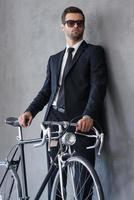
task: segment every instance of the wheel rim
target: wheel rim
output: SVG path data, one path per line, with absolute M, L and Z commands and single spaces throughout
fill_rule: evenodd
M 53 189 L 52 194 L 53 192 L 53 197 L 50 199 L 53 200 L 59 199 L 66 200 L 93 200 L 93 199 L 97 200 L 101 200 L 103 199 L 101 196 L 99 189 L 98 182 L 96 182 L 96 176 L 94 179 L 94 170 L 93 172 L 83 160 L 75 158 L 72 158 L 71 160 L 70 158 L 66 165 L 62 168 L 63 179 L 64 185 L 63 195 L 61 198 L 60 182 L 59 175 L 58 173 L 56 178 L 55 185 L 55 189 Z

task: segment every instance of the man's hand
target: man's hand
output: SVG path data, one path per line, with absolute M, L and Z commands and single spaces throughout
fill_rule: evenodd
M 31 123 L 33 118 L 31 112 L 25 112 L 21 115 L 20 115 L 18 119 L 19 123 L 22 127 L 26 127 L 30 126 Z
M 88 116 L 83 116 L 83 118 L 78 121 L 77 124 L 76 128 L 76 132 L 89 132 L 93 125 L 93 119 Z

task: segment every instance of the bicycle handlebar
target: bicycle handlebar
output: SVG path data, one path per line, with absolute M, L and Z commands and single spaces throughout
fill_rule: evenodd
M 44 145 L 47 141 L 50 142 L 52 138 L 52 140 L 57 140 L 63 136 L 66 132 L 68 127 L 72 126 L 73 127 L 74 127 L 78 124 L 76 123 L 72 123 L 65 121 L 58 122 L 54 121 L 45 121 L 41 123 L 41 128 L 43 132 L 43 137 L 38 144 L 34 145 L 36 147 Z M 80 135 L 84 137 L 95 138 L 96 140 L 95 144 L 91 146 L 87 147 L 87 149 L 95 148 L 99 145 L 98 155 L 99 153 L 99 156 L 103 145 L 104 137 L 104 133 L 100 130 L 97 129 L 99 128 L 92 127 L 92 129 L 94 133 L 94 135 L 79 133 L 75 133 L 78 135 Z M 22 138 L 21 126 L 20 125 L 17 118 L 13 117 L 10 117 L 5 120 L 5 123 L 11 125 L 15 127 L 19 127 L 19 134 L 20 136 L 16 139 L 20 140 L 20 138 Z M 60 131 L 56 132 L 60 134 L 56 137 L 51 137 L 51 131 L 49 127 L 46 130 L 45 126 L 47 125 L 48 126 L 52 126 L 57 125 L 59 128 L 59 130 Z M 63 132 L 63 127 L 66 130 L 64 131 Z
M 41 123 L 44 125 L 52 126 L 55 125 L 60 126 L 58 125 L 65 127 L 63 128 L 67 128 L 69 126 L 74 126 L 74 127 L 78 124 L 76 123 L 71 123 L 67 121 L 59 121 L 61 122 L 53 121 L 45 121 Z
M 66 121 L 57 122 L 55 121 L 45 121 L 41 123 L 41 128 L 43 132 L 43 135 L 42 142 L 39 144 L 35 146 L 41 146 L 47 141 L 45 140 L 49 140 L 50 142 L 51 138 L 53 140 L 57 140 L 63 136 L 66 132 L 67 128 L 70 126 L 76 127 L 77 123 L 70 123 Z M 96 140 L 95 144 L 91 146 L 87 147 L 87 149 L 97 148 L 95 147 L 99 146 L 98 153 L 98 155 L 100 155 L 103 144 L 104 138 L 104 133 L 102 133 L 102 130 L 100 134 L 98 130 L 98 129 L 94 127 L 92 127 L 92 129 L 94 133 L 94 135 L 79 133 L 75 133 L 78 135 L 82 135 L 80 136 L 91 138 L 95 138 Z M 55 137 L 51 137 L 51 133 L 52 133 L 49 126 L 53 126 L 56 125 L 59 127 L 59 131 L 56 133 L 59 133 L 59 136 Z M 47 124 L 48 128 L 46 129 L 45 127 Z M 64 132 L 63 129 L 64 128 L 66 129 Z

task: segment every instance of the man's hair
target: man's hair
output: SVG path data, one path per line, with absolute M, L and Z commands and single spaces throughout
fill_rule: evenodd
M 76 7 L 70 6 L 72 7 L 67 7 L 63 12 L 61 18 L 62 24 L 66 23 L 65 22 L 65 18 L 68 13 L 80 13 L 83 17 L 84 23 L 85 21 L 85 17 L 82 10 Z

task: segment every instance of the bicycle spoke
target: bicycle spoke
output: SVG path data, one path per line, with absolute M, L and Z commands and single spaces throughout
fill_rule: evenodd
M 96 199 L 97 200 L 104 200 L 103 194 L 101 190 L 100 189 L 101 187 L 99 181 L 98 183 L 98 178 L 96 174 L 91 166 L 89 167 L 87 162 L 82 158 L 76 157 L 71 157 L 73 158 L 69 158 L 66 165 L 62 169 L 63 173 L 65 174 L 66 171 L 66 184 L 64 180 L 64 199 L 67 200 L 92 200 L 93 193 L 95 193 Z M 59 173 L 57 173 L 52 191 L 51 200 L 56 200 L 57 192 L 60 193 L 60 190 L 58 190 L 59 178 Z
M 19 199 L 18 195 L 21 196 L 21 193 L 18 192 L 18 190 L 15 180 L 16 175 L 13 173 L 17 173 L 16 174 L 18 173 L 12 171 L 11 169 L 7 168 L 6 163 L 5 165 L 4 163 L 0 165 L 0 196 L 2 200 L 17 200 Z

